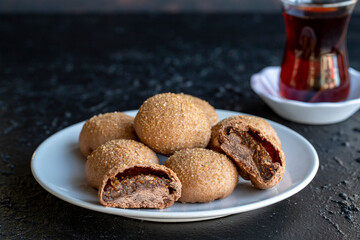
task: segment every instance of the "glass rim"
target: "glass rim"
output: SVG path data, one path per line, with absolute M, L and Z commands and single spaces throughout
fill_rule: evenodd
M 292 5 L 297 6 L 305 6 L 314 7 L 325 8 L 338 7 L 345 6 L 354 5 L 356 4 L 358 0 L 347 0 L 335 3 L 315 3 L 303 1 L 300 2 L 296 0 L 279 0 L 283 3 Z

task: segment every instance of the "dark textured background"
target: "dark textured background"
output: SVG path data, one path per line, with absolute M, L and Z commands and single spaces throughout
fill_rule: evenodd
M 0 20 L 0 239 L 7 239 L 157 239 L 186 239 L 195 238 L 218 239 L 267 239 L 360 239 L 360 183 L 360 116 L 359 112 L 343 123 L 325 126 L 306 126 L 284 120 L 277 116 L 250 90 L 249 81 L 251 75 L 268 65 L 280 65 L 285 38 L 283 21 L 280 14 L 243 14 L 221 15 L 192 14 L 172 15 L 155 14 L 143 15 L 3 15 Z M 210 221 L 175 224 L 164 224 L 139 221 L 95 212 L 72 205 L 53 196 L 40 187 L 31 175 L 30 166 L 31 155 L 38 145 L 52 134 L 70 125 L 86 119 L 97 113 L 135 109 L 148 97 L 158 93 L 167 91 L 188 93 L 206 99 L 217 108 L 240 111 L 268 118 L 290 127 L 304 136 L 315 146 L 320 158 L 320 167 L 317 175 L 310 185 L 297 194 L 279 203 L 257 210 Z M 348 46 L 351 65 L 360 70 L 360 16 L 355 15 L 349 25 Z
M 186 12 L 209 12 L 213 13 L 224 12 L 242 12 L 246 13 L 251 12 L 257 13 L 261 12 L 272 13 L 279 13 L 281 10 L 281 0 L 100 0 L 102 1 L 96 0 L 0 0 L 0 12 L 5 13 L 14 12 L 19 13 L 24 12 L 49 13 L 47 12 L 58 13 L 99 13 L 140 12 L 169 12 L 173 13 Z M 360 3 L 355 7 L 355 12 L 360 12 Z M 327 0 L 327 2 L 336 2 L 342 0 Z

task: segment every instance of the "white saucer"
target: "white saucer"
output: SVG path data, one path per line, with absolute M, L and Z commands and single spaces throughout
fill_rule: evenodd
M 260 97 L 272 110 L 285 119 L 300 123 L 316 125 L 329 124 L 337 123 L 347 119 L 356 112 L 360 107 L 360 73 L 357 71 L 351 68 L 349 70 L 351 82 L 351 87 L 349 96 L 346 101 L 333 103 L 309 103 L 285 99 L 280 97 L 278 83 L 279 81 L 280 67 L 268 67 L 251 77 L 251 86 L 254 92 L 260 96 Z
M 176 203 L 168 209 L 123 209 L 100 206 L 97 191 L 87 185 L 85 174 L 85 159 L 81 154 L 78 145 L 78 137 L 84 122 L 78 123 L 64 129 L 49 137 L 37 148 L 32 157 L 31 166 L 33 175 L 39 184 L 50 193 L 63 200 L 78 206 L 100 212 L 149 221 L 164 222 L 186 222 L 207 220 L 261 208 L 276 203 L 293 195 L 301 190 L 310 183 L 318 170 L 319 162 L 317 154 L 313 146 L 302 136 L 290 129 L 277 123 L 269 121 L 276 131 L 282 142 L 282 147 L 286 157 L 286 170 L 281 182 L 273 188 L 266 190 L 257 190 L 247 181 L 241 180 L 232 194 L 226 198 L 208 203 L 202 203 L 186 204 Z M 220 119 L 242 113 L 222 110 L 217 110 Z M 125 112 L 134 117 L 138 111 L 134 110 Z M 165 157 L 160 160 L 164 161 Z

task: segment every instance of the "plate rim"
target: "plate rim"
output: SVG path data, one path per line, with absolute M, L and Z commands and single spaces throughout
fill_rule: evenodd
M 164 222 L 173 221 L 177 219 L 184 221 L 192 221 L 192 219 L 204 218 L 203 220 L 226 216 L 254 210 L 274 204 L 290 197 L 304 189 L 312 180 L 315 176 L 319 167 L 319 158 L 315 149 L 309 141 L 297 132 L 283 125 L 268 119 L 264 118 L 266 120 L 272 125 L 290 132 L 301 139 L 302 139 L 314 157 L 312 160 L 315 163 L 311 170 L 303 180 L 291 189 L 270 198 L 254 202 L 239 206 L 210 210 L 205 210 L 186 212 L 173 212 L 169 211 L 162 212 L 161 210 L 151 209 L 130 209 L 110 208 L 80 200 L 71 196 L 66 196 L 54 190 L 38 176 L 36 169 L 36 157 L 38 152 L 50 141 L 62 132 L 71 128 L 75 128 L 84 123 L 86 121 L 79 122 L 62 129 L 43 140 L 35 150 L 31 158 L 31 172 L 37 182 L 47 191 L 53 195 L 71 204 L 95 211 L 104 213 L 117 215 L 125 217 L 141 219 L 149 221 L 152 219 Z M 251 115 L 245 113 L 221 109 L 216 109 L 217 113 L 220 113 L 228 115 Z M 135 114 L 138 110 L 134 110 L 122 111 L 127 114 Z M 201 220 L 193 220 L 194 221 L 202 221 Z

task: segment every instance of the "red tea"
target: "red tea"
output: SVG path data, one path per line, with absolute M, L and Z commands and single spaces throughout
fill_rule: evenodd
M 347 27 L 353 7 L 353 5 L 340 6 L 336 7 L 326 7 L 313 5 L 303 6 L 284 6 L 284 10 L 283 14 L 285 19 L 287 39 L 285 51 L 281 68 L 280 81 L 280 95 L 285 98 L 295 100 L 307 102 L 334 102 L 346 100 L 350 89 L 350 79 L 348 71 L 349 66 L 347 57 L 346 40 Z

